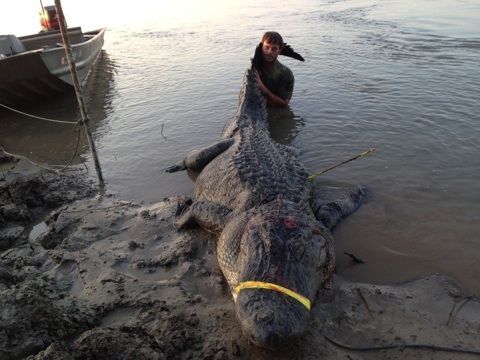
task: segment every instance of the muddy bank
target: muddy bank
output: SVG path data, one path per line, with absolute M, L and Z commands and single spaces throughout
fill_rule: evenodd
M 41 171 L 24 162 L 20 162 L 9 156 L 2 156 L 0 151 L 0 163 L 3 176 L 0 179 L 0 251 L 24 244 L 33 226 L 50 211 L 72 201 L 94 195 L 94 190 L 90 182 L 85 181 L 85 174 L 80 170 L 75 170 L 61 176 L 52 171 Z
M 475 298 L 466 298 L 452 281 L 442 276 L 433 276 L 399 286 L 380 286 L 348 282 L 336 276 L 332 288 L 317 296 L 310 327 L 304 339 L 285 351 L 271 352 L 253 347 L 242 337 L 235 318 L 232 299 L 216 262 L 214 237 L 200 230 L 175 232 L 171 224 L 188 199 L 177 196 L 149 206 L 119 201 L 110 198 L 94 199 L 91 184 L 80 181 L 81 174 L 62 176 L 43 172 L 6 179 L 0 183 L 1 231 L 10 235 L 4 237 L 0 259 L 0 359 L 282 359 L 403 359 L 407 358 L 440 359 L 466 358 L 470 356 L 426 349 L 401 349 L 370 352 L 353 351 L 342 348 L 340 344 L 358 347 L 375 347 L 393 344 L 428 344 L 447 347 L 477 349 L 480 332 L 480 301 Z M 28 236 L 30 228 L 45 219 L 43 230 Z M 326 337 L 339 343 L 334 346 Z

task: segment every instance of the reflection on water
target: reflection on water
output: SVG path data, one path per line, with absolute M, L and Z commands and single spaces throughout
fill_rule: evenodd
M 114 96 L 116 96 L 115 82 L 116 66 L 114 61 L 105 50 L 102 50 L 98 59 L 89 76 L 88 80 L 84 86 L 84 95 L 89 114 L 92 121 L 92 125 L 95 129 L 107 125 L 104 122 L 108 115 L 112 112 L 113 108 L 112 103 Z M 100 135 L 104 132 L 99 130 L 99 131 L 94 132 Z
M 279 143 L 287 145 L 290 145 L 301 130 L 304 125 L 304 121 L 300 116 L 295 116 L 291 108 L 268 108 L 268 119 L 270 134 L 273 139 Z
M 0 126 L 0 146 L 10 153 L 21 155 L 41 164 L 58 165 L 63 165 L 69 162 L 75 150 L 78 136 L 80 136 L 78 154 L 72 163 L 76 164 L 80 162 L 80 156 L 88 151 L 88 144 L 83 129 L 79 132 L 79 128 L 69 124 L 59 124 L 31 118 L 2 108 Z M 97 138 L 103 133 L 99 130 L 111 109 L 111 103 L 113 94 L 114 72 L 114 64 L 106 52 L 102 51 L 83 89 L 84 98 L 89 114 L 91 131 L 95 133 Z M 36 116 L 63 121 L 75 122 L 81 119 L 76 98 L 73 93 L 66 96 L 59 96 L 54 102 L 46 101 L 42 103 L 25 106 L 19 110 Z

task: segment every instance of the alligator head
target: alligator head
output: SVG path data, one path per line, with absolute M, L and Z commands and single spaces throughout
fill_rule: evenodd
M 291 202 L 278 200 L 261 206 L 229 222 L 220 238 L 218 253 L 225 252 L 226 258 L 221 253 L 219 259 L 220 264 L 234 295 L 236 312 L 244 335 L 255 345 L 271 349 L 276 349 L 287 345 L 305 332 L 310 315 L 310 306 L 318 289 L 333 268 L 332 253 L 329 249 L 329 242 L 320 224 L 300 206 Z

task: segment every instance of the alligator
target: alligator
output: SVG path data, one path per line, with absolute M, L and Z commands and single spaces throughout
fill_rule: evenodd
M 301 337 L 306 331 L 310 316 L 310 310 L 318 290 L 329 286 L 335 265 L 335 253 L 330 232 L 340 219 L 354 212 L 359 206 L 365 194 L 364 187 L 358 187 L 346 193 L 345 197 L 336 201 L 323 203 L 316 194 L 313 182 L 307 179 L 309 175 L 292 148 L 275 142 L 269 135 L 266 105 L 255 80 L 255 69 L 253 65 L 245 74 L 236 115 L 229 123 L 219 141 L 203 149 L 193 151 L 177 164 L 166 169 L 170 172 L 188 169 L 199 173 L 195 183 L 194 200 L 177 219 L 175 225 L 179 229 L 199 226 L 217 236 L 217 256 L 219 265 L 234 298 L 236 315 L 244 335 L 255 345 L 270 349 L 278 349 Z

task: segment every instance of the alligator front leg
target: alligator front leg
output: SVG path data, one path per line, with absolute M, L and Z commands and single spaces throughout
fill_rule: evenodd
M 326 227 L 330 230 L 334 228 L 341 219 L 349 215 L 358 209 L 365 195 L 365 186 L 361 186 L 356 189 L 352 191 L 350 191 L 346 197 L 342 199 L 318 206 L 315 212 L 316 218 Z
M 203 201 L 199 201 L 193 203 L 187 210 L 175 223 L 175 227 L 178 229 L 182 229 L 192 227 L 198 225 L 204 229 L 215 234 L 220 234 L 224 227 L 231 209 L 212 202 Z
M 168 167 L 165 171 L 170 173 L 182 170 L 190 169 L 196 171 L 200 171 L 212 160 L 217 156 L 229 148 L 233 143 L 234 139 L 230 138 L 221 140 L 209 146 L 199 150 L 194 150 L 187 155 L 184 160 L 172 166 Z

